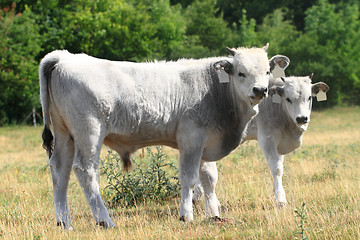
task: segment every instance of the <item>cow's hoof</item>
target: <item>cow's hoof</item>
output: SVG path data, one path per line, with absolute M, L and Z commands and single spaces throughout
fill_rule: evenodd
M 199 204 L 199 200 L 197 199 L 192 199 L 193 206 L 194 205 L 198 205 Z
M 67 224 L 64 222 L 57 222 L 57 226 L 63 227 L 63 229 L 68 230 L 73 230 L 73 228 L 71 224 Z
M 179 220 L 183 222 L 190 222 L 193 220 L 184 216 L 181 216 Z
M 108 223 L 104 221 L 99 221 L 101 222 L 97 222 L 96 225 L 97 225 L 104 228 L 114 228 L 115 226 L 115 224 L 111 222 L 112 223 Z
M 226 222 L 230 222 L 231 221 L 227 218 L 222 218 L 218 216 L 213 216 L 215 217 L 210 217 L 210 221 L 211 220 L 215 222 L 222 223 Z

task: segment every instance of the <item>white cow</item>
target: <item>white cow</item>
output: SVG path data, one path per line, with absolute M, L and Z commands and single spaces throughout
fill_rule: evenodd
M 44 118 L 43 145 L 50 157 L 49 163 L 52 175 L 56 221 L 67 229 L 71 229 L 71 223 L 67 200 L 67 188 L 71 169 L 74 170 L 94 216 L 96 223 L 104 227 L 113 227 L 114 225 L 101 198 L 96 175 L 101 147 L 103 143 L 118 152 L 126 170 L 131 166 L 130 155 L 140 148 L 151 145 L 165 145 L 179 149 L 180 155 L 179 161 L 181 190 L 180 219 L 184 221 L 191 221 L 193 217 L 192 200 L 193 188 L 199 174 L 205 186 L 209 185 L 208 171 L 200 169 L 201 161 L 216 161 L 227 155 L 238 146 L 244 129 L 247 123 L 256 113 L 254 107 L 266 95 L 269 81 L 269 64 L 266 44 L 265 48 L 250 48 L 228 49 L 232 56 L 172 62 L 138 63 L 110 61 L 96 58 L 83 54 L 72 54 L 66 51 L 54 51 L 45 56 L 39 66 L 40 92 Z M 273 61 L 282 61 L 282 56 L 271 59 Z M 50 122 L 53 126 L 54 140 L 50 129 Z M 218 77 L 226 82 L 221 84 Z
M 259 105 L 259 113 L 251 119 L 245 128 L 241 142 L 242 143 L 248 140 L 257 140 L 266 158 L 274 180 L 274 192 L 276 202 L 281 206 L 285 205 L 287 201 L 282 183 L 284 155 L 289 153 L 301 146 L 303 135 L 309 124 L 312 105 L 312 97 L 318 94 L 320 90 L 327 93 L 329 86 L 322 82 L 311 84 L 312 75 L 305 77 L 291 77 L 271 79 L 269 85 L 269 97 L 261 101 Z M 199 201 L 204 191 L 203 187 L 198 180 L 193 198 L 194 201 Z M 212 179 L 218 179 L 216 163 L 212 162 L 207 164 L 208 171 L 212 174 Z M 215 185 L 216 181 L 212 183 Z

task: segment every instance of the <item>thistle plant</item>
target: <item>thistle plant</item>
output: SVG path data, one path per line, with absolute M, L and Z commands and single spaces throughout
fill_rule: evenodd
M 147 153 L 144 158 L 132 159 L 134 168 L 128 172 L 122 171 L 122 161 L 119 155 L 110 149 L 107 155 L 101 161 L 101 175 L 106 177 L 107 183 L 105 188 L 102 193 L 105 199 L 114 207 L 119 205 L 129 207 L 135 206 L 140 203 L 145 202 L 154 201 L 162 203 L 179 195 L 180 187 L 176 166 L 170 161 L 168 161 L 167 156 L 163 151 L 163 146 L 156 146 L 154 153 L 150 148 L 146 148 Z
M 306 207 L 306 203 L 304 201 L 301 206 L 301 207 L 294 209 L 294 211 L 296 219 L 298 219 L 297 226 L 299 229 L 299 231 L 294 234 L 296 234 L 300 235 L 302 240 L 306 240 L 309 239 L 306 233 L 307 230 L 309 230 L 305 228 L 305 226 L 307 223 Z

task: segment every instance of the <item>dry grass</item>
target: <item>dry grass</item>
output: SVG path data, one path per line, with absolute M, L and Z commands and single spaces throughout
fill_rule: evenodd
M 264 157 L 255 142 L 246 143 L 218 164 L 220 178 L 217 187 L 217 193 L 222 206 L 221 215 L 229 219 L 227 223 L 215 223 L 205 217 L 202 205 L 195 207 L 195 221 L 185 224 L 178 220 L 178 198 L 164 206 L 150 204 L 128 209 L 110 209 L 116 225 L 116 229 L 104 230 L 96 226 L 74 175 L 72 175 L 69 190 L 69 199 L 73 223 L 75 230 L 68 232 L 55 226 L 51 179 L 45 153 L 41 146 L 41 128 L 21 127 L 12 127 L 0 128 L 0 239 L 7 239 L 181 239 L 185 238 L 196 239 L 300 239 L 298 224 L 300 220 L 295 217 L 294 209 L 300 207 L 303 202 L 307 205 L 305 232 L 310 239 L 360 239 L 360 168 L 359 164 L 360 152 L 360 107 L 336 108 L 321 112 L 314 112 L 301 148 L 286 156 L 284 184 L 289 204 L 285 209 L 278 209 L 273 202 L 272 179 Z M 178 153 L 168 148 L 167 153 L 172 155 Z

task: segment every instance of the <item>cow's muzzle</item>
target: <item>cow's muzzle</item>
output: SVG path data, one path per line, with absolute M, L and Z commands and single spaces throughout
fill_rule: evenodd
M 253 88 L 253 92 L 255 96 L 255 97 L 262 98 L 266 97 L 267 93 L 267 91 L 268 91 L 266 87 L 255 87 Z
M 309 122 L 309 118 L 306 116 L 300 116 L 296 118 L 296 122 L 299 124 L 305 124 Z
M 265 87 L 253 87 L 251 97 L 250 95 L 251 101 L 254 105 L 255 104 L 259 103 L 263 98 L 267 97 L 267 95 L 268 89 Z

